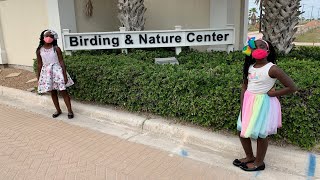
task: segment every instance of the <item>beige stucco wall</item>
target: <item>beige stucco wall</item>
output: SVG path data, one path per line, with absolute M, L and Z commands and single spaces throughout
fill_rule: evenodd
M 35 58 L 35 50 L 39 42 L 39 36 L 40 32 L 48 26 L 47 18 L 46 7 L 45 1 L 41 0 L 30 0 L 26 1 L 18 0 L 10 0 L 6 1 L 0 1 L 0 16 L 1 20 L 5 46 L 8 62 L 8 64 L 21 65 L 28 66 L 32 66 L 33 62 L 32 58 Z
M 51 26 L 49 19 L 54 17 L 54 13 L 49 16 L 47 2 L 51 2 L 51 0 L 30 0 L 26 1 L 18 0 L 9 0 L 5 1 L 0 1 L 0 21 L 2 26 L 3 42 L 8 60 L 8 64 L 31 66 L 35 57 L 34 51 L 38 44 L 38 40 L 41 30 Z M 209 28 L 213 24 L 222 24 L 215 21 L 210 12 L 211 5 L 218 4 L 218 0 L 201 0 L 201 3 L 196 0 L 145 0 L 145 5 L 147 9 L 146 14 L 146 21 L 145 30 L 159 30 L 174 29 L 174 25 L 181 25 L 183 29 Z M 86 0 L 74 0 L 76 20 L 76 31 L 81 32 L 116 31 L 119 29 L 119 23 L 117 17 L 117 0 L 93 0 L 93 17 L 86 17 L 84 13 L 84 8 Z M 240 14 L 241 10 L 241 3 L 246 0 L 228 0 L 228 9 L 225 5 L 225 10 L 231 12 L 225 20 L 225 24 L 234 24 L 236 32 L 236 50 L 242 47 L 240 37 L 244 33 L 239 30 L 243 26 Z M 59 17 L 56 17 L 59 24 Z
M 184 28 L 209 28 L 210 24 L 210 0 L 202 0 L 200 4 L 197 0 L 145 0 L 145 5 L 147 9 L 146 14 L 145 13 L 146 19 L 145 30 L 159 30 L 174 29 L 174 25 L 180 25 Z M 117 4 L 118 0 L 97 0 L 93 1 L 93 17 L 86 17 L 84 11 L 86 0 L 75 0 L 75 8 L 76 14 L 77 28 L 78 32 L 88 32 L 111 31 L 118 31 L 120 25 L 117 16 Z
M 93 16 L 91 17 L 87 17 L 84 12 L 85 2 L 86 4 L 87 0 L 75 0 L 75 11 L 76 15 L 77 27 L 78 32 L 91 32 L 118 31 L 119 29 L 119 24 L 117 18 L 117 0 L 96 0 L 92 1 L 93 5 Z
M 201 0 L 201 2 L 198 0 L 145 0 L 145 5 L 147 9 L 146 14 L 146 21 L 145 30 L 159 30 L 174 29 L 174 25 L 181 25 L 183 29 L 192 28 L 209 28 L 210 24 L 210 0 Z

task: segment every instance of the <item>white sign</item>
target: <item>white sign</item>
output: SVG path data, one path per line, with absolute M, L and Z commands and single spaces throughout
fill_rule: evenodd
M 229 28 L 227 29 L 214 29 L 192 30 L 177 30 L 155 31 L 135 31 L 113 32 L 106 32 L 84 33 L 69 33 L 69 30 L 63 30 L 64 49 L 68 51 L 71 50 L 82 50 L 105 49 L 116 49 L 139 48 L 167 47 L 199 46 L 210 45 L 234 45 L 234 28 Z

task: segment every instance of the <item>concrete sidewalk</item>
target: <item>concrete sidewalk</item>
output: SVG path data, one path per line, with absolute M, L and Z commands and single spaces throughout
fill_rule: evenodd
M 174 124 L 164 119 L 159 119 L 152 117 L 146 117 L 139 115 L 116 110 L 110 107 L 89 105 L 73 102 L 74 109 L 76 116 L 73 120 L 68 120 L 65 114 L 58 118 L 58 119 L 68 123 L 92 129 L 114 136 L 118 137 L 132 143 L 143 144 L 156 149 L 170 156 L 182 156 L 186 160 L 190 161 L 190 167 L 194 163 L 204 168 L 209 168 L 213 172 L 221 172 L 221 178 L 215 178 L 215 173 L 211 174 L 204 179 L 226 179 L 241 178 L 248 179 L 252 178 L 257 179 L 306 179 L 306 171 L 308 160 L 308 152 L 303 151 L 290 147 L 283 148 L 272 146 L 268 150 L 266 158 L 266 170 L 260 173 L 247 173 L 232 165 L 233 158 L 244 157 L 238 137 L 232 136 L 225 136 L 218 134 L 197 129 Z M 49 122 L 58 122 L 49 117 L 54 110 L 50 97 L 37 95 L 27 92 L 0 86 L 0 104 L 3 104 L 19 108 L 18 112 L 28 114 L 27 111 L 45 116 L 39 121 Z M 316 174 L 315 179 L 320 179 L 319 172 L 319 161 L 317 161 Z M 130 156 L 130 152 L 125 151 L 120 155 Z M 159 176 L 150 179 L 156 179 L 164 176 Z M 96 138 L 90 138 L 91 142 Z M 125 165 L 122 161 L 120 164 Z M 74 134 L 76 137 L 77 131 Z M 6 109 L 1 107 L 0 109 Z
M 104 179 L 117 180 L 140 179 L 241 179 L 246 178 L 226 170 L 220 167 L 215 167 L 205 163 L 171 154 L 171 153 L 146 146 L 141 144 L 135 143 L 109 135 L 88 129 L 68 124 L 62 121 L 53 120 L 43 116 L 10 107 L 0 104 L 0 179 L 6 180 L 15 179 L 45 180 L 46 179 L 68 180 L 79 179 Z

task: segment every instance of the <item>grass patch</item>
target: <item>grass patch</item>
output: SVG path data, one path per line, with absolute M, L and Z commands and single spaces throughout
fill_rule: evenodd
M 297 36 L 295 42 L 303 42 L 318 43 L 320 42 L 320 28 L 316 28 L 316 29 L 311 30 L 303 34 Z
M 250 32 L 259 31 L 259 25 L 249 25 L 248 28 L 249 33 Z

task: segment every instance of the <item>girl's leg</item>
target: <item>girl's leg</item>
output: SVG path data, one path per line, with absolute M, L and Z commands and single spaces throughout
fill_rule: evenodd
M 56 109 L 58 114 L 61 113 L 61 109 L 59 105 L 58 96 L 58 94 L 56 90 L 52 90 L 51 93 L 52 100 Z
M 268 138 L 258 138 L 257 141 L 257 151 L 256 158 L 254 162 L 255 163 L 251 163 L 247 164 L 248 169 L 249 168 L 254 168 L 254 166 L 257 166 L 258 167 L 264 164 L 264 159 L 267 151 L 268 145 Z
M 241 143 L 246 155 L 246 158 L 240 159 L 241 162 L 246 162 L 253 161 L 255 158 L 253 154 L 252 146 L 251 141 L 251 139 L 249 138 L 244 138 L 240 136 L 240 132 L 239 131 L 239 136 Z
M 259 166 L 262 165 L 267 151 L 268 145 L 268 138 L 258 138 L 257 143 L 257 153 L 255 163 L 255 165 Z
M 64 101 L 67 107 L 69 113 L 73 113 L 71 105 L 70 97 L 67 91 L 65 90 L 61 91 L 60 92 L 64 99 Z

